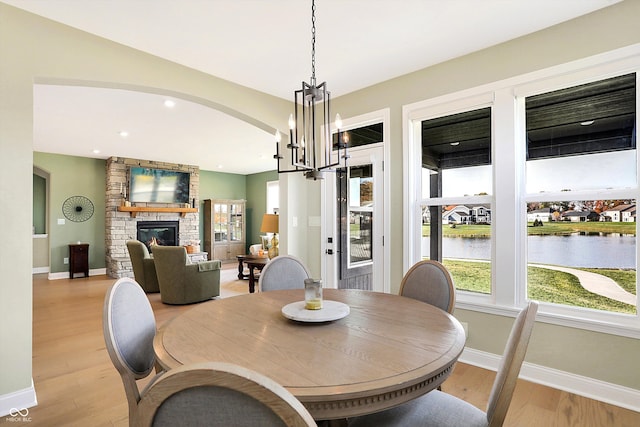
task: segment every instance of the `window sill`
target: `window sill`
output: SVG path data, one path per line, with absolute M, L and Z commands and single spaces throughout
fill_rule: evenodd
M 540 322 L 561 326 L 603 333 L 631 338 L 640 339 L 640 320 L 638 316 L 614 313 L 608 313 L 595 310 L 566 307 L 540 302 L 539 308 L 536 320 Z M 515 317 L 519 311 L 518 307 L 497 306 L 493 304 L 474 301 L 466 301 L 463 296 L 456 301 L 456 309 L 466 310 L 507 317 Z

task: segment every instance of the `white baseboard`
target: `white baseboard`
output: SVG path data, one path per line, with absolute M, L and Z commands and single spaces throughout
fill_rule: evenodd
M 3 395 L 0 395 L 0 416 L 7 416 L 11 418 L 18 418 L 22 421 L 23 417 L 28 417 L 28 409 L 37 405 L 37 400 L 34 385 L 32 379 L 30 387 L 7 394 Z
M 69 272 L 59 272 L 55 273 L 51 273 L 48 275 L 48 279 L 50 280 L 65 279 L 69 279 Z M 100 268 L 98 269 L 91 269 L 89 272 L 89 276 L 104 275 L 106 275 L 106 268 Z
M 99 268 L 101 269 L 96 269 L 90 270 L 89 274 L 90 276 L 101 275 L 106 275 L 106 268 Z
M 520 378 L 539 384 L 547 386 L 631 410 L 640 412 L 640 390 L 622 386 L 542 366 L 530 363 L 524 361 L 520 374 Z M 497 371 L 501 356 L 468 348 L 466 347 L 458 361 L 494 371 Z
M 38 274 L 47 273 L 49 272 L 49 268 L 48 266 L 46 267 L 36 267 L 32 268 L 32 274 Z

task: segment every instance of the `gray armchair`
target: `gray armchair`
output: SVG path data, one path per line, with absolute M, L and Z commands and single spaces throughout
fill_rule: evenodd
M 147 293 L 156 293 L 160 291 L 154 263 L 154 259 L 150 256 L 149 252 L 145 244 L 137 240 L 128 240 L 126 244 L 132 264 L 135 280 L 144 290 Z
M 153 246 L 153 252 L 162 302 L 168 304 L 188 304 L 207 300 L 220 294 L 220 274 L 221 262 L 217 260 L 207 261 L 191 264 L 187 256 L 186 249 L 182 246 Z

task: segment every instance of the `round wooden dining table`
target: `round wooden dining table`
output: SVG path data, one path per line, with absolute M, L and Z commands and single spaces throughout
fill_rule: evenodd
M 284 306 L 304 299 L 304 290 L 273 291 L 242 295 L 200 304 L 178 316 L 161 327 L 154 340 L 154 347 L 159 363 L 166 369 L 206 361 L 219 361 L 237 364 L 259 372 L 281 384 L 300 400 L 316 420 L 333 420 L 380 411 L 406 402 L 433 390 L 449 376 L 465 345 L 465 334 L 461 325 L 453 316 L 431 305 L 406 297 L 369 291 L 324 289 L 324 299 L 349 305 L 350 313 L 341 319 L 324 322 L 310 322 L 290 320 L 281 313 Z

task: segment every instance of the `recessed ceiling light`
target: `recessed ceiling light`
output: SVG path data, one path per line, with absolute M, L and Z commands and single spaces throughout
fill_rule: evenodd
M 164 106 L 168 108 L 172 108 L 176 105 L 175 101 L 171 100 L 172 99 L 168 99 L 164 101 Z
M 453 142 L 449 144 L 452 146 L 456 146 L 460 144 L 460 142 Z
M 222 164 L 218 164 L 217 166 L 220 170 L 221 169 L 224 167 Z
M 587 120 L 589 121 L 584 121 L 580 123 L 583 126 L 588 126 L 594 123 L 594 120 Z
M 100 150 L 98 149 L 94 149 L 93 152 L 95 154 L 99 154 L 100 152 Z
M 129 133 L 128 132 L 123 130 L 119 132 L 120 137 L 124 138 L 128 137 Z

